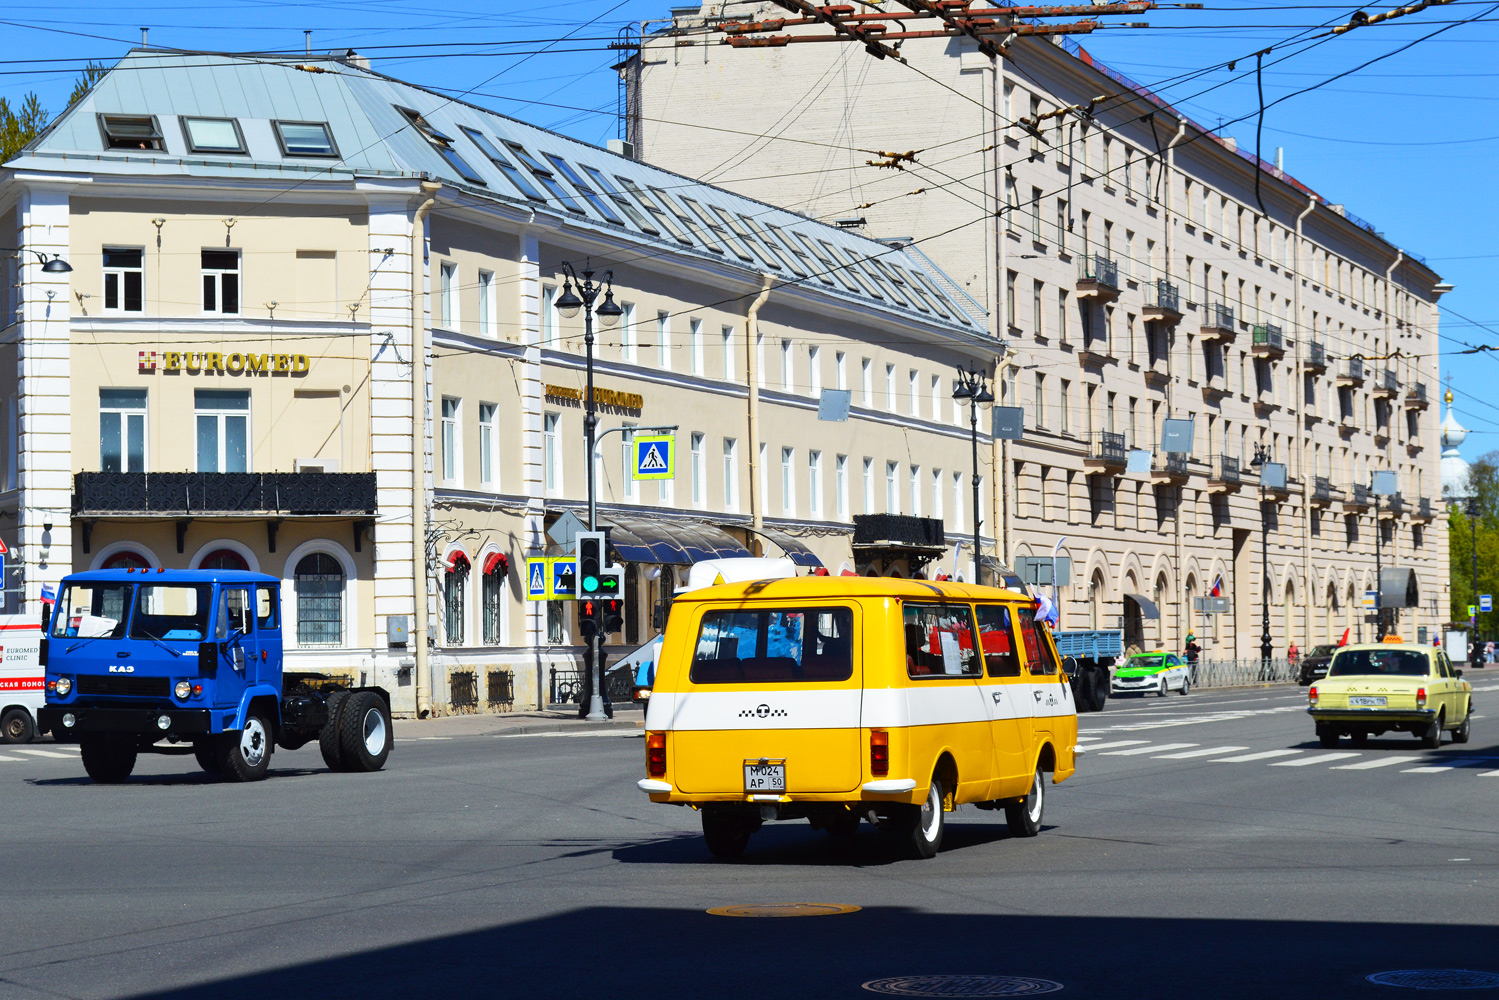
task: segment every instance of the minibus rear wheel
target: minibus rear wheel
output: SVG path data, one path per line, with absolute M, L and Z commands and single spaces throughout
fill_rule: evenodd
M 1042 819 L 1044 808 L 1045 774 L 1038 768 L 1034 776 L 1030 792 L 1021 799 L 1005 803 L 1005 809 L 1007 824 L 1012 835 L 1016 837 L 1033 837 L 1039 834 L 1042 826 Z
M 735 860 L 744 854 L 751 834 L 759 827 L 759 822 L 720 808 L 706 807 L 702 811 L 702 822 L 704 837 L 710 853 L 722 860 Z
M 892 812 L 886 828 L 894 834 L 902 850 L 914 859 L 929 859 L 936 856 L 940 848 L 945 828 L 944 800 L 945 792 L 940 775 L 934 773 L 925 800 L 921 805 L 907 805 L 891 806 Z

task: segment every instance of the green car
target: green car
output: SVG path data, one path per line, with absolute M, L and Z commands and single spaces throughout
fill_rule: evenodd
M 1186 696 L 1190 689 L 1190 667 L 1178 654 L 1159 651 L 1131 655 L 1114 672 L 1111 687 L 1112 694 L 1130 693 L 1155 694 L 1164 698 L 1169 689 Z

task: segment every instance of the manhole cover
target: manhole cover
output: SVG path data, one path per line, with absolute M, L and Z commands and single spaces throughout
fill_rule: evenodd
M 992 975 L 930 975 L 889 978 L 863 983 L 863 989 L 872 992 L 903 997 L 1012 997 L 1037 995 L 1056 992 L 1063 989 L 1062 983 L 1031 977 Z
M 1366 980 L 1372 983 L 1388 986 L 1422 990 L 1466 990 L 1499 988 L 1499 973 L 1457 969 L 1427 969 L 1390 971 L 1367 975 Z
M 707 913 L 713 915 L 736 917 L 799 917 L 833 915 L 857 912 L 861 907 L 849 904 L 806 903 L 792 903 L 788 904 L 748 904 L 710 908 Z

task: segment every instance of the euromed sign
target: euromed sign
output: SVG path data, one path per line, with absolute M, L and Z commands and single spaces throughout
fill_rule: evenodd
M 611 407 L 629 410 L 641 410 L 643 406 L 643 395 L 623 392 L 596 387 L 593 392 L 595 404 L 602 407 Z M 548 400 L 567 402 L 581 405 L 585 395 L 585 390 L 577 388 L 548 384 L 543 389 Z
M 305 375 L 310 369 L 309 356 L 305 354 L 187 351 L 144 351 L 138 351 L 138 370 L 139 374 L 168 373 L 204 374 L 213 373 L 274 375 Z

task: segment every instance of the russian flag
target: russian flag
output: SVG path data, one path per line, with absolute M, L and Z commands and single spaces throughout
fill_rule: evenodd
M 1223 597 L 1223 583 L 1221 574 L 1215 581 L 1209 596 L 1216 597 Z

